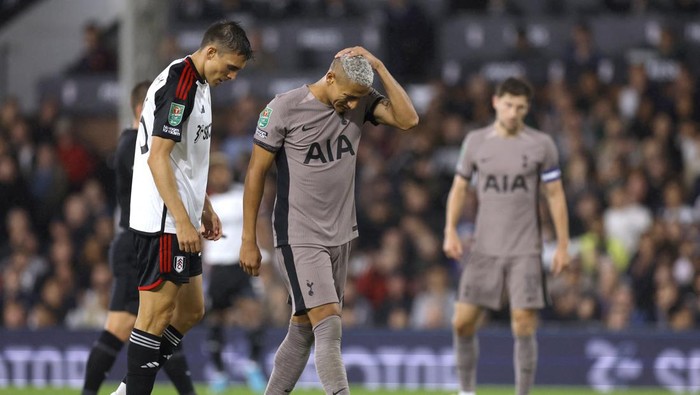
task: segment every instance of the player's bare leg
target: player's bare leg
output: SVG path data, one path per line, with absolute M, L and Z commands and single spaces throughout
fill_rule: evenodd
M 170 324 L 172 326 L 180 332 L 184 334 L 202 320 L 205 311 L 202 278 L 202 274 L 189 278 L 190 282 L 182 285 L 180 290 L 177 295 L 176 304 Z
M 460 395 L 474 395 L 476 387 L 476 371 L 479 352 L 478 340 L 476 334 L 482 320 L 483 314 L 482 310 L 479 306 L 461 302 L 455 303 L 455 310 L 453 320 L 453 339 L 455 350 L 456 363 L 457 371 L 460 382 Z
M 512 331 L 515 339 L 514 352 L 514 360 L 516 391 L 516 395 L 528 395 L 533 385 L 536 371 L 538 354 L 537 346 L 536 333 L 538 322 L 537 310 L 527 309 L 513 309 L 511 312 L 511 321 Z
M 105 324 L 105 329 L 111 333 L 116 337 L 123 342 L 127 341 L 136 320 L 136 315 L 123 311 L 109 311 L 107 317 Z

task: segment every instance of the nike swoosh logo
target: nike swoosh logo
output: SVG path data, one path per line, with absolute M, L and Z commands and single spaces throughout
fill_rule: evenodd
M 339 390 L 332 393 L 332 395 L 336 395 L 340 393 L 346 389 L 347 388 L 343 388 Z
M 301 130 L 303 131 L 307 131 L 313 128 L 314 127 L 309 126 L 311 127 L 307 127 L 306 125 L 302 125 L 302 126 Z

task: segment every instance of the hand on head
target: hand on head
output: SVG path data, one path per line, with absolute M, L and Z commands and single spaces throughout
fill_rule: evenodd
M 377 70 L 376 69 L 382 65 L 381 61 L 368 51 L 365 48 L 358 46 L 343 49 L 337 53 L 334 57 L 339 58 L 343 56 L 363 56 L 369 62 L 373 69 Z

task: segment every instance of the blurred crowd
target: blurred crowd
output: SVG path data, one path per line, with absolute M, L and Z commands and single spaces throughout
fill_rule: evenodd
M 572 27 L 569 49 L 561 57 L 564 71 L 538 84 L 527 123 L 551 135 L 558 145 L 570 215 L 572 266 L 565 274 L 547 280 L 552 303 L 542 313 L 543 326 L 589 326 L 618 330 L 645 326 L 681 331 L 694 328 L 700 308 L 700 74 L 689 66 L 682 39 L 662 34 L 658 45 L 643 59 L 630 57 L 621 81 L 606 79 L 599 66 L 601 57 L 585 23 Z M 75 120 L 63 112 L 58 101 L 44 97 L 35 113 L 26 113 L 14 97 L 0 103 L 0 303 L 4 328 L 102 327 L 112 282 L 106 254 L 115 231 L 115 204 L 111 159 L 76 136 Z M 495 82 L 476 72 L 467 72 L 454 84 L 432 76 L 423 84 L 429 99 L 421 109 L 421 124 L 408 133 L 367 124 L 358 153 L 357 200 L 360 235 L 353 248 L 345 294 L 343 320 L 345 325 L 421 329 L 449 328 L 461 262 L 448 260 L 441 251 L 445 204 L 462 141 L 469 131 L 493 122 L 491 100 Z M 270 98 L 248 96 L 216 109 L 212 148 L 229 156 L 237 182 L 243 181 L 258 113 Z M 272 265 L 267 264 L 257 285 L 266 318 L 272 326 L 286 326 L 289 318 L 288 296 Z M 350 1 L 182 1 L 178 12 L 192 13 L 196 6 L 243 7 L 252 5 L 303 4 L 350 5 Z M 471 192 L 459 229 L 468 253 L 475 225 L 477 197 Z M 556 239 L 545 202 L 542 198 L 543 263 L 549 265 Z M 274 199 L 274 176 L 269 179 L 263 204 L 263 245 L 272 250 L 269 220 Z M 663 2 L 649 1 L 604 1 L 609 6 L 658 6 Z M 489 321 L 506 324 L 507 310 L 490 314 Z M 516 5 L 518 1 L 482 1 L 485 7 Z M 691 7 L 696 1 L 668 0 L 668 5 Z M 658 64 L 672 65 L 659 75 Z M 69 72 L 81 72 L 79 60 Z M 99 49 L 100 59 L 114 59 Z M 238 312 L 233 310 L 230 321 L 235 323 Z M 443 2 L 448 5 L 480 2 Z M 407 72 L 404 82 L 415 82 Z
M 558 15 L 568 13 L 582 13 L 593 14 L 614 12 L 619 13 L 670 12 L 700 12 L 700 3 L 696 0 L 471 0 L 467 1 L 463 0 L 346 0 L 178 0 L 176 15 L 183 20 L 218 19 L 222 14 L 245 13 L 257 18 L 293 18 L 308 17 L 341 18 L 363 16 L 385 7 L 397 9 L 415 3 L 427 9 L 430 14 L 446 16 L 461 12 L 484 13 L 495 15 L 528 15 L 537 14 Z

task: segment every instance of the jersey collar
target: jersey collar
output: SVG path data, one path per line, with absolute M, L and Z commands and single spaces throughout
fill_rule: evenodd
M 185 59 L 186 62 L 189 62 L 193 69 L 198 81 L 199 82 L 203 84 L 206 83 L 205 79 L 200 75 L 196 67 L 195 66 L 193 61 L 190 56 L 187 56 Z

